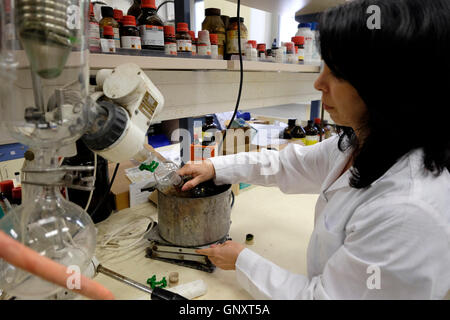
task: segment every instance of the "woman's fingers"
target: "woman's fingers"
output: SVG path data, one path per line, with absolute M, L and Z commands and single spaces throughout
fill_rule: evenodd
M 182 188 L 182 191 L 188 191 L 192 189 L 196 186 L 202 182 L 201 177 L 202 176 L 198 176 L 194 178 L 185 183 Z

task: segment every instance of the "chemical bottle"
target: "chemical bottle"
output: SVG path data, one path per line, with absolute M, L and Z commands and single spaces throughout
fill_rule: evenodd
M 324 138 L 326 139 L 330 138 L 333 134 L 333 130 L 331 126 L 328 124 L 328 120 L 323 120 L 323 126 L 324 134 Z
M 306 145 L 306 133 L 304 129 L 301 126 L 295 125 L 294 129 L 291 132 L 292 140 L 297 141 L 299 140 L 300 141 L 305 145 Z
M 295 36 L 297 37 L 292 37 L 292 41 L 294 42 L 297 49 L 297 55 L 298 63 L 303 63 L 304 61 L 304 37 L 300 36 Z
M 101 43 L 102 52 L 105 53 L 115 53 L 116 51 L 114 34 L 113 27 L 107 25 L 103 27 L 103 37 L 100 39 Z
M 214 143 L 215 141 L 215 133 L 218 129 L 216 125 L 214 123 L 214 117 L 211 115 L 209 115 L 205 117 L 205 123 L 202 128 L 202 145 L 204 146 L 208 146 Z
M 313 36 L 313 43 L 312 58 L 312 62 L 315 64 L 320 64 L 321 60 L 321 57 L 319 45 L 318 46 L 319 33 L 318 29 L 319 27 L 318 23 L 314 22 L 315 23 L 312 23 L 311 29 Z
M 141 50 L 141 40 L 138 29 L 137 30 L 135 18 L 136 17 L 129 15 L 122 17 L 122 25 L 120 29 L 121 38 L 121 42 L 122 48 L 130 49 L 134 49 Z
M 113 9 L 113 17 L 119 24 L 119 28 L 123 27 L 122 26 L 123 13 L 122 10 L 117 9 Z
M 306 133 L 306 145 L 312 145 L 316 144 L 319 140 L 319 133 L 315 126 L 314 125 L 314 121 L 312 120 L 308 120 L 308 123 L 304 130 Z
M 198 55 L 201 56 L 211 56 L 211 44 L 209 31 L 205 30 L 203 30 L 198 32 Z
M 206 8 L 205 11 L 205 18 L 202 24 L 202 30 L 207 30 L 211 34 L 217 34 L 218 38 L 218 54 L 222 60 L 225 55 L 224 51 L 226 46 L 226 27 L 221 17 L 221 10 L 216 8 Z
M 192 52 L 192 39 L 189 33 L 188 24 L 186 23 L 178 23 L 177 26 L 177 32 L 176 36 L 177 44 L 177 51 L 180 52 Z
M 287 140 L 292 139 L 292 130 L 295 128 L 297 119 L 289 119 L 288 122 L 288 127 L 285 128 L 283 132 L 282 138 Z
M 314 121 L 314 125 L 318 131 L 319 133 L 319 142 L 320 140 L 321 135 L 323 140 L 324 131 L 323 128 L 321 130 L 321 119 L 319 118 L 315 118 Z
M 164 50 L 164 25 L 162 20 L 157 14 L 157 8 L 156 10 L 155 0 L 142 0 L 141 4 L 141 8 L 142 12 L 138 19 L 139 28 L 141 39 L 142 47 L 143 49 L 158 50 Z
M 120 26 L 118 22 L 113 18 L 114 12 L 112 7 L 106 6 L 102 6 L 101 9 L 102 18 L 99 23 L 100 33 L 100 38 L 105 38 L 103 35 L 105 25 L 106 26 L 111 26 L 113 31 L 113 38 L 115 42 L 115 48 L 120 48 Z
M 174 26 L 170 25 L 166 26 L 164 26 L 164 34 L 165 38 L 164 42 L 165 46 L 165 54 L 168 55 L 177 55 L 177 44 L 175 36 L 175 30 Z
M 312 31 L 311 30 L 311 24 L 309 23 L 300 23 L 298 26 L 298 31 L 296 35 L 297 36 L 303 36 L 304 38 L 304 51 L 305 49 L 304 62 L 309 65 L 312 61 L 313 47 L 313 39 L 314 35 Z
M 219 54 L 219 47 L 218 42 L 219 44 L 219 39 L 217 34 L 210 34 L 211 50 L 211 55 L 212 59 L 220 59 L 224 58 Z
M 262 61 L 266 60 L 266 44 L 257 44 L 258 58 L 261 62 Z
M 142 12 L 141 7 L 141 0 L 134 0 L 132 6 L 128 9 L 127 14 L 127 15 L 131 15 L 135 17 L 136 21 L 137 21 L 139 17 Z
M 89 50 L 92 52 L 99 52 L 101 51 L 100 44 L 100 33 L 99 24 L 95 18 L 95 16 L 92 3 L 90 3 L 89 25 Z
M 191 37 L 192 45 L 192 55 L 194 56 L 198 54 L 198 48 L 199 38 L 196 38 L 195 35 L 195 31 L 190 30 L 189 33 Z

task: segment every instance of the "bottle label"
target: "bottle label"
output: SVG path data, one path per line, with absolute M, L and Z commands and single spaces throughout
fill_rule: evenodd
M 197 55 L 198 50 L 198 46 L 194 44 L 192 44 L 192 55 Z
M 143 25 L 144 26 L 139 26 L 142 43 L 142 45 L 147 46 L 164 46 L 164 30 L 162 26 Z
M 100 37 L 99 24 L 94 22 L 90 22 L 89 25 L 89 37 L 88 35 L 89 43 L 89 48 L 98 49 L 100 48 Z
M 226 34 L 224 33 L 218 33 L 218 54 L 223 57 L 224 55 L 224 51 L 226 44 Z
M 211 45 L 211 55 L 213 59 L 218 59 L 219 57 L 219 50 L 218 45 Z
M 144 96 L 142 100 L 141 104 L 138 109 L 143 113 L 145 117 L 147 117 L 151 121 L 153 117 L 155 112 L 158 105 L 157 101 L 153 98 L 149 92 L 147 91 Z
M 292 138 L 293 141 L 300 141 L 305 145 L 307 145 L 306 138 Z
M 102 38 L 101 40 L 100 38 L 101 48 L 102 52 L 107 53 L 114 53 L 116 52 L 115 41 L 114 39 L 108 39 Z
M 236 30 L 232 30 L 227 32 L 227 53 L 230 54 L 238 54 L 239 50 L 238 45 L 239 47 L 238 38 L 238 31 Z M 241 30 L 241 49 L 244 54 L 245 50 L 245 46 L 247 42 L 247 36 L 248 38 L 247 32 Z
M 169 42 L 165 43 L 165 54 L 168 55 L 177 55 L 177 47 L 176 43 L 172 43 Z
M 211 55 L 211 46 L 210 46 L 206 44 L 199 44 L 198 47 L 198 55 L 201 56 L 207 56 Z
M 180 52 L 192 52 L 192 41 L 190 40 L 177 40 L 177 50 Z
M 122 36 L 121 39 L 122 48 L 131 49 L 141 49 L 141 38 L 136 36 Z
M 119 28 L 113 28 L 114 34 L 114 39 L 116 48 L 121 48 L 120 37 L 120 35 Z
M 309 145 L 313 145 L 317 143 L 318 141 L 319 143 L 319 136 L 317 135 L 314 136 L 308 135 L 306 137 L 306 143 L 307 147 Z

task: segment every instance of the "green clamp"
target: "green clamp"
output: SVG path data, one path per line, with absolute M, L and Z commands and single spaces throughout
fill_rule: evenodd
M 153 173 L 159 165 L 159 163 L 154 161 L 153 161 L 149 164 L 142 163 L 139 167 L 139 170 L 143 171 L 145 170 L 149 171 Z
M 153 275 L 151 278 L 147 279 L 147 284 L 149 284 L 150 285 L 152 289 L 159 288 L 163 288 L 167 287 L 167 282 L 166 277 L 163 277 L 161 281 L 156 281 L 156 275 Z

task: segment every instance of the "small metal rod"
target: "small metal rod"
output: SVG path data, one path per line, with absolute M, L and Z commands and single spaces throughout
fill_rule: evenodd
M 101 273 L 121 282 L 127 284 L 131 286 L 147 293 L 152 294 L 153 290 L 149 287 L 117 273 L 104 267 L 100 264 L 97 268 L 97 272 Z
M 44 104 L 43 90 L 40 78 L 38 74 L 37 74 L 32 70 L 30 70 L 32 78 L 33 92 L 34 93 L 35 107 L 43 114 L 45 114 L 46 110 L 45 103 Z

